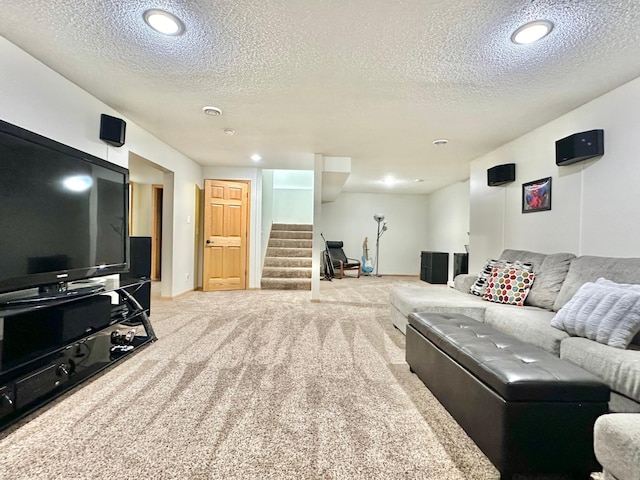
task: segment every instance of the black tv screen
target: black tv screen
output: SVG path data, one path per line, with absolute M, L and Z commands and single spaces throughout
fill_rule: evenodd
M 126 169 L 5 122 L 0 120 L 0 293 L 128 271 L 128 173 Z

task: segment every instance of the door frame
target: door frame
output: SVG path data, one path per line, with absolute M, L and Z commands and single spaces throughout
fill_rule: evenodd
M 204 188 L 200 188 L 199 184 L 195 184 L 195 198 L 194 221 L 194 272 L 193 276 L 194 286 L 194 290 L 203 290 L 203 273 L 204 255 L 203 248 L 204 242 L 203 234 L 204 222 Z
M 163 185 L 153 184 L 152 187 L 152 243 L 151 280 L 161 280 L 162 274 L 162 231 L 163 199 Z

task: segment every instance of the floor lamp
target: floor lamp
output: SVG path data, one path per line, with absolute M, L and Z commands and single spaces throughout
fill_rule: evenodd
M 374 220 L 376 220 L 378 224 L 376 243 L 376 271 L 375 275 L 376 277 L 380 276 L 378 272 L 379 262 L 379 241 L 381 236 L 387 229 L 386 222 L 383 222 L 385 216 L 382 214 L 374 214 Z

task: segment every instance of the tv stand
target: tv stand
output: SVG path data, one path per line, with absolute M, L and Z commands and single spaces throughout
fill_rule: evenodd
M 40 294 L 45 294 L 58 293 L 58 294 L 67 292 L 68 288 L 68 282 L 62 281 L 57 283 L 44 285 L 39 287 L 38 290 Z
M 44 288 L 40 287 L 37 294 L 28 296 L 11 298 L 0 304 L 0 308 L 9 307 L 16 305 L 33 304 L 38 304 L 48 302 L 54 302 L 63 299 L 69 299 L 75 297 L 81 297 L 98 293 L 105 292 L 105 287 L 101 284 L 96 284 L 73 288 L 69 288 L 65 282 L 65 287 L 60 289 L 50 288 Z
M 78 293 L 48 297 L 26 297 L 14 303 L 5 302 L 0 308 L 0 431 L 58 396 L 152 342 L 157 340 L 147 312 L 132 295 L 151 280 L 145 279 L 127 279 L 118 288 L 108 289 L 101 285 L 92 285 L 80 288 Z

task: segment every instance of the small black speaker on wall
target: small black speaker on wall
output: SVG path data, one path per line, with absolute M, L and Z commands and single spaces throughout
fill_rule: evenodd
M 495 166 L 487 170 L 487 182 L 488 186 L 499 186 L 511 182 L 515 181 L 515 163 L 504 164 Z
M 125 142 L 126 122 L 121 119 L 104 114 L 101 114 L 100 131 L 99 138 L 109 144 L 118 147 L 122 146 Z
M 604 130 L 597 129 L 574 134 L 556 141 L 556 164 L 559 166 L 565 166 L 594 157 L 604 155 Z

